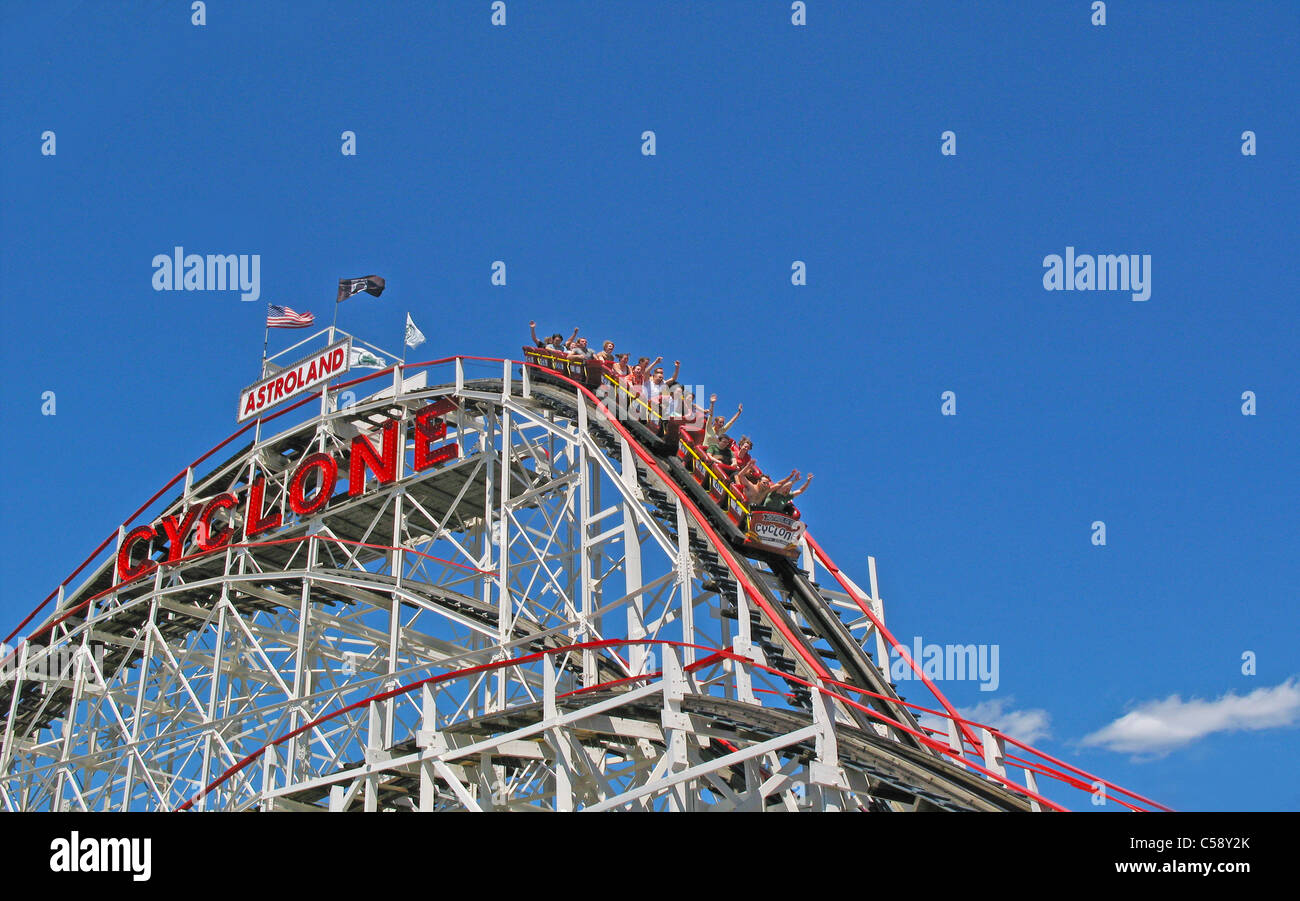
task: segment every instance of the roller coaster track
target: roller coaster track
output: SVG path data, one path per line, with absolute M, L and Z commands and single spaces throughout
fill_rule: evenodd
M 1055 810 L 1063 791 L 1104 789 L 1125 808 L 1162 809 L 1157 804 L 960 716 L 886 629 L 873 562 L 865 592 L 806 534 L 798 561 L 749 549 L 677 459 L 661 455 L 640 424 L 622 420 L 582 384 L 519 362 L 461 357 L 401 366 L 335 386 L 246 427 L 189 466 L 136 512 L 11 634 L 36 624 L 7 660 L 0 688 L 0 810 L 456 809 Z M 159 527 L 132 539 L 141 524 L 190 522 L 222 496 L 214 523 L 229 529 L 230 541 L 214 548 Z M 888 680 L 891 651 L 911 664 L 938 707 L 906 702 Z M 295 478 L 315 456 L 339 476 L 304 514 Z M 424 421 L 440 422 L 444 454 L 421 459 Z M 270 422 L 295 414 L 301 420 L 269 436 Z M 371 451 L 369 468 L 357 468 L 358 441 Z M 251 441 L 217 462 L 210 462 L 251 432 Z M 361 384 L 384 389 L 349 403 Z M 260 510 L 283 521 L 260 531 Z

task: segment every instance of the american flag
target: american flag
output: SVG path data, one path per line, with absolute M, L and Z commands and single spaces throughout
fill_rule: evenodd
M 276 305 L 268 304 L 267 327 L 295 328 L 308 327 L 314 323 L 314 316 L 311 312 L 298 313 L 289 308 Z

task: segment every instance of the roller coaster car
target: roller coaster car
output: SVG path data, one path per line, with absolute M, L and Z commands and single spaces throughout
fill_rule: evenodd
M 624 423 L 642 445 L 663 457 L 675 453 L 679 423 L 676 419 L 662 417 L 645 399 L 622 384 L 607 364 L 597 360 L 581 361 L 535 347 L 523 347 L 525 361 L 541 368 L 535 375 L 542 380 L 560 384 L 566 389 L 571 386 L 563 380 L 547 378 L 546 370 L 551 370 L 583 385 L 605 404 L 618 420 Z
M 602 362 L 594 360 L 584 361 L 574 360 L 563 355 L 532 346 L 524 346 L 523 351 L 525 361 L 539 367 L 552 370 L 582 384 L 594 393 L 600 386 L 605 367 Z
M 525 361 L 537 367 L 536 378 L 571 388 L 568 380 L 548 378 L 549 370 L 581 384 L 603 401 L 636 439 L 649 450 L 664 459 L 663 467 L 695 501 L 733 546 L 746 555 L 761 559 L 775 554 L 792 560 L 798 553 L 798 543 L 804 528 L 797 513 L 790 515 L 782 511 L 750 510 L 736 494 L 725 475 L 715 471 L 714 465 L 698 444 L 698 437 L 681 430 L 679 420 L 662 416 L 640 396 L 621 384 L 606 365 L 599 361 L 581 361 L 535 347 L 523 347 Z
M 701 492 L 710 502 L 700 505 L 716 522 L 721 514 L 723 529 L 736 547 L 748 556 L 761 558 L 774 554 L 791 559 L 798 555 L 798 543 L 804 530 L 797 513 L 790 515 L 783 511 L 751 510 L 738 495 L 725 474 L 720 473 L 691 433 L 683 432 L 679 437 L 677 450 L 668 468 L 679 482 L 698 500 Z

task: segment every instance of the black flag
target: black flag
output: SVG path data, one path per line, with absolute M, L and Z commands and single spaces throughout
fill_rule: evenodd
M 336 304 L 359 292 L 364 291 L 376 297 L 381 295 L 385 287 L 385 278 L 374 275 L 351 279 L 340 279 Z

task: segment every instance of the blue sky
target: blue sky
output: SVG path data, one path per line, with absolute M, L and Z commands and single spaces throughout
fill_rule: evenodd
M 383 347 L 397 346 L 407 309 L 430 339 L 421 354 L 518 355 L 529 319 L 683 361 L 682 377 L 746 407 L 741 423 L 766 465 L 817 473 L 800 506 L 815 535 L 851 574 L 876 555 L 889 625 L 900 639 L 1000 645 L 1000 688 L 989 694 L 970 682 L 942 684 L 958 707 L 994 712 L 1042 732 L 1041 747 L 1178 809 L 1300 809 L 1300 782 L 1293 765 L 1300 709 L 1298 485 L 1296 84 L 1300 7 L 1293 3 L 1109 3 L 1105 27 L 1090 25 L 1090 3 L 809 3 L 805 28 L 791 25 L 789 2 L 507 2 L 508 25 L 491 27 L 489 3 L 208 3 L 206 26 L 191 26 L 189 3 L 3 2 L 0 18 L 8 49 L 0 63 L 0 260 L 8 277 L 3 504 L 0 615 L 10 629 L 127 514 L 186 463 L 232 431 L 235 396 L 256 374 L 267 301 L 328 317 L 338 277 L 381 273 L 389 291 L 345 305 L 342 326 Z M 261 299 L 247 304 L 230 292 L 153 292 L 151 259 L 179 244 L 191 252 L 260 254 Z M 1080 253 L 1151 254 L 1151 299 L 1134 303 L 1125 292 L 1043 290 L 1043 258 L 1070 246 Z M 490 284 L 492 261 L 507 262 L 507 286 Z M 941 416 L 941 392 L 956 392 L 957 416 Z M 791 285 L 792 261 L 807 263 L 807 285 Z M 356 132 L 357 155 L 340 153 L 342 131 Z M 956 132 L 956 156 L 940 154 L 943 131 Z M 44 391 L 56 392 L 57 415 L 40 415 Z M 1256 393 L 1257 415 L 1242 416 L 1242 392 Z M 642 131 L 656 132 L 656 155 L 642 155 Z M 56 132 L 56 156 L 41 155 L 44 131 Z M 1245 130 L 1256 132 L 1257 155 L 1241 153 Z M 1106 522 L 1106 546 L 1091 543 L 1095 520 Z M 1242 674 L 1244 652 L 1256 654 L 1256 674 Z

